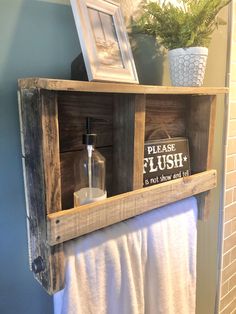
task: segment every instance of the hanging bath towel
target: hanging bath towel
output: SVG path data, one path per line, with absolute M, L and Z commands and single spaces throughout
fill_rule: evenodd
M 197 203 L 195 198 L 191 197 L 149 212 L 84 236 L 69 242 L 65 245 L 66 265 L 66 276 L 65 289 L 54 295 L 54 314 L 61 314 L 187 314 L 195 314 L 196 276 L 196 245 Z

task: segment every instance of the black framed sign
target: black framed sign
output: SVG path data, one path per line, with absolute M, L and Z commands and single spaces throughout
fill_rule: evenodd
M 143 183 L 144 187 L 164 182 L 186 176 L 191 175 L 190 164 L 189 147 L 187 138 L 173 138 L 169 139 L 165 139 L 145 142 L 144 152 Z

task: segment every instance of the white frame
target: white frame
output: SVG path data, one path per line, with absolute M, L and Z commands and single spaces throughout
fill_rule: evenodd
M 139 83 L 131 49 L 126 30 L 121 10 L 119 4 L 111 0 L 70 0 L 76 26 L 80 42 L 82 52 L 86 68 L 89 81 L 111 81 L 116 82 Z M 115 34 L 121 60 L 122 66 L 108 65 L 103 64 L 99 58 L 97 47 L 97 43 L 95 41 L 95 37 L 89 15 L 89 9 L 93 9 L 101 13 L 105 13 L 112 17 L 112 28 Z M 109 59 L 111 63 L 113 61 Z

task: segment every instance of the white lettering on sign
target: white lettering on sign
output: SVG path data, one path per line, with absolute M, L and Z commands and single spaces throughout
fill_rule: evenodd
M 144 166 L 143 171 L 144 175 L 146 172 L 146 168 L 149 168 L 149 172 L 155 172 L 159 170 L 161 170 L 177 168 L 183 167 L 183 161 L 187 161 L 186 155 L 183 159 L 183 153 L 176 153 L 178 154 L 160 155 L 162 156 L 150 157 L 144 158 Z
M 190 165 L 188 144 L 188 140 L 185 138 L 181 138 L 177 139 L 170 139 L 154 140 L 145 143 L 144 152 L 143 175 L 143 180 L 144 186 L 147 186 L 164 182 L 174 179 L 180 178 L 184 176 L 190 175 Z
M 175 152 L 176 150 L 175 144 L 161 144 L 163 145 L 158 145 L 148 146 L 148 155 L 153 154 L 158 154 L 171 152 Z

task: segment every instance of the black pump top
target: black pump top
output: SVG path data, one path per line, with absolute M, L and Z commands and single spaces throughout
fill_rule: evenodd
M 91 131 L 91 119 L 92 118 L 88 117 L 86 119 L 86 134 L 83 134 L 82 141 L 83 144 L 86 145 L 95 145 L 96 141 L 97 134 L 92 134 Z

